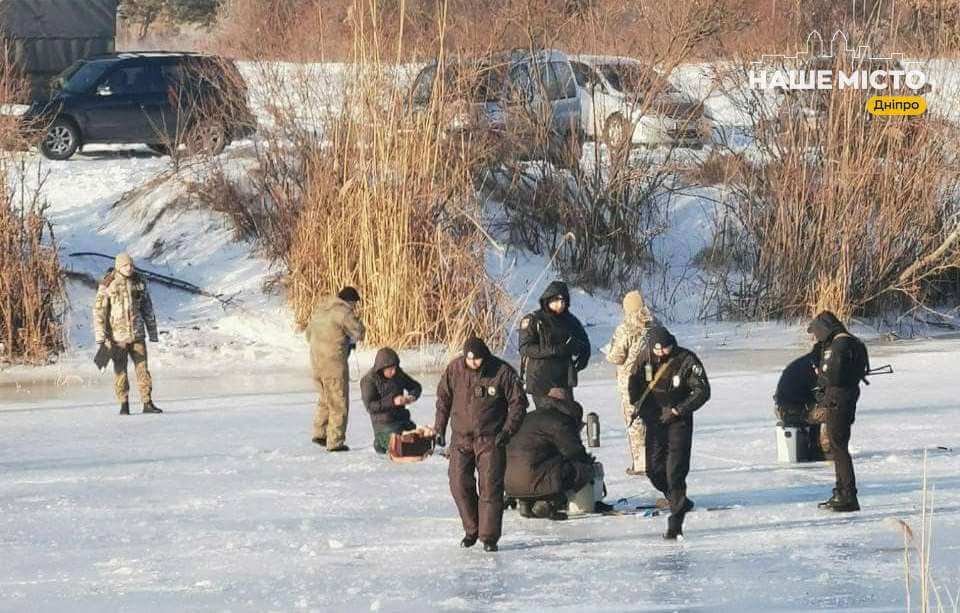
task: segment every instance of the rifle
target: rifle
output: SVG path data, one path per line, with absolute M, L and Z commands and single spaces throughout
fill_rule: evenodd
M 869 376 L 889 374 L 894 374 L 894 370 L 890 364 L 878 367 L 868 370 L 865 376 Z

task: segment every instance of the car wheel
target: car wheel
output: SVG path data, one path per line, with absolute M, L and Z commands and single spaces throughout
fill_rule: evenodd
M 603 137 L 604 142 L 608 147 L 616 149 L 629 145 L 632 140 L 632 134 L 633 128 L 629 121 L 623 116 L 618 113 L 609 117 L 604 124 Z
M 161 155 L 169 155 L 170 149 L 168 145 L 162 144 L 151 143 L 147 143 L 146 146 L 151 150 Z
M 47 159 L 60 161 L 66 160 L 73 156 L 80 145 L 80 134 L 79 130 L 74 122 L 65 118 L 58 118 L 49 126 L 40 146 L 41 152 Z
M 194 155 L 198 154 L 217 155 L 223 151 L 229 142 L 229 138 L 223 125 L 216 122 L 203 122 L 196 125 L 189 131 L 186 144 L 189 154 Z

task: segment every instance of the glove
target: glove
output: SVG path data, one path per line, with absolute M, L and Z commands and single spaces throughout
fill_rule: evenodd
M 500 448 L 506 447 L 509 442 L 511 437 L 510 433 L 504 430 L 499 433 L 496 437 L 495 441 L 495 445 Z
M 660 423 L 665 425 L 670 424 L 680 419 L 679 415 L 675 413 L 672 407 L 664 407 L 662 411 L 660 419 Z
M 446 445 L 444 434 L 440 433 L 438 433 L 435 437 L 435 445 L 439 447 L 445 447 Z
M 97 342 L 98 345 L 102 345 L 105 349 L 110 350 L 112 349 L 112 344 L 110 340 L 108 339 L 104 339 Z

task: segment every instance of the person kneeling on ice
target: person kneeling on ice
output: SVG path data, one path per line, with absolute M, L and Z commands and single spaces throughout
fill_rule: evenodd
M 422 391 L 421 385 L 400 368 L 399 355 L 391 348 L 381 348 L 376 355 L 374 366 L 360 381 L 362 400 L 371 417 L 374 434 L 374 450 L 380 454 L 386 454 L 391 434 L 399 434 L 416 428 L 407 406 L 419 399 Z
M 507 447 L 507 466 L 505 476 L 505 489 L 508 496 L 517 499 L 521 516 L 561 519 L 567 507 L 567 499 L 586 486 L 591 488 L 591 497 L 595 475 L 603 470 L 595 468 L 594 458 L 588 454 L 581 441 L 579 432 L 582 427 L 583 408 L 562 388 L 552 388 L 541 400 L 541 404 L 532 412 L 528 414 Z M 593 508 L 588 508 L 588 512 L 610 511 L 612 507 L 596 500 Z
M 641 360 L 637 373 L 631 378 L 630 395 L 636 409 L 633 419 L 642 418 L 646 425 L 646 471 L 651 483 L 669 499 L 671 513 L 664 539 L 672 540 L 681 535 L 684 517 L 695 505 L 686 495 L 686 478 L 689 471 L 693 428 L 693 413 L 710 399 L 710 386 L 702 363 L 694 353 L 677 345 L 675 337 L 663 326 L 654 326 L 647 333 L 647 353 Z

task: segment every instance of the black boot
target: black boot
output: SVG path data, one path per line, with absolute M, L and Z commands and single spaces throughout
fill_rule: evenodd
M 122 415 L 130 415 L 129 407 L 129 403 L 128 401 L 124 401 L 121 405 L 121 406 L 119 414 Z
M 527 518 L 531 518 L 535 517 L 531 507 L 532 507 L 530 500 L 522 500 L 518 502 L 518 511 L 521 517 Z
M 495 552 L 499 551 L 498 545 L 496 542 L 488 541 L 483 543 L 483 550 L 486 552 Z
M 837 503 L 838 499 L 838 492 L 837 488 L 833 488 L 832 494 L 830 498 L 822 502 L 818 503 L 817 507 L 821 509 L 830 510 Z
M 860 507 L 857 496 L 857 489 L 852 489 L 850 490 L 842 490 L 838 491 L 837 500 L 830 508 L 833 512 L 853 512 L 860 511 Z
M 143 413 L 148 414 L 162 413 L 163 411 L 154 405 L 152 401 L 146 401 L 143 406 Z
M 465 535 L 465 537 L 461 540 L 460 545 L 461 548 L 470 548 L 476 543 L 478 539 L 477 535 Z
M 682 529 L 684 518 L 687 513 L 695 507 L 692 499 L 686 498 L 684 504 L 680 510 L 676 513 L 672 513 L 668 518 L 668 528 L 662 537 L 666 540 L 675 540 L 683 534 Z
M 330 452 L 345 452 L 350 450 L 349 446 L 345 444 L 341 444 L 327 450 Z
M 326 439 L 321 437 L 314 437 L 311 439 L 313 443 L 318 445 L 322 447 L 326 447 Z

